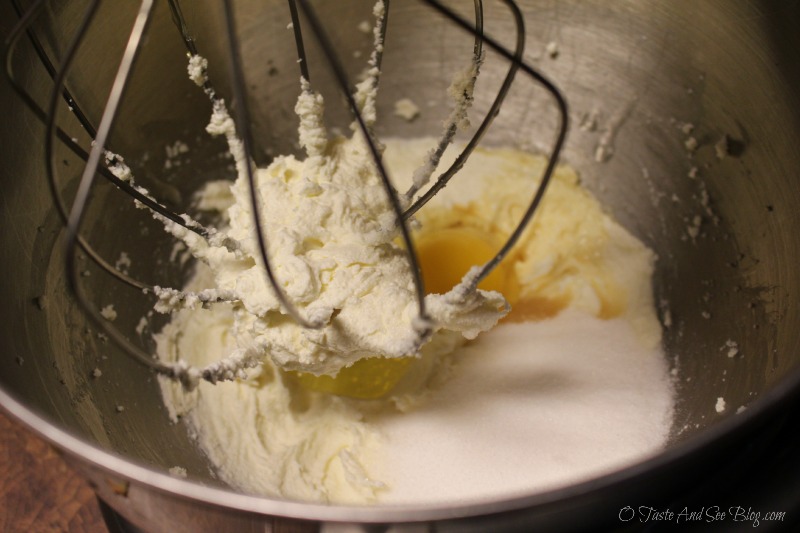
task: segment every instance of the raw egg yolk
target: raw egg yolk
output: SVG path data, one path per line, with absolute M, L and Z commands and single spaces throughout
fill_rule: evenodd
M 490 233 L 471 227 L 458 227 L 440 230 L 421 235 L 417 240 L 417 251 L 427 293 L 443 294 L 452 289 L 473 266 L 485 264 L 493 258 L 504 242 Z M 515 297 L 517 292 L 516 281 L 508 266 L 508 262 L 504 260 L 490 274 L 479 283 L 478 289 L 500 291 L 509 300 Z
M 372 357 L 359 360 L 349 367 L 341 369 L 336 376 L 323 375 L 317 376 L 309 373 L 293 372 L 301 385 L 308 389 L 338 395 L 361 399 L 376 399 L 384 396 L 391 391 L 405 374 L 414 358 L 410 357 L 396 358 Z

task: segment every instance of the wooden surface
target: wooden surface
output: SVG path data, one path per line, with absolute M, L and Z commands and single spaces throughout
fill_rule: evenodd
M 0 411 L 0 533 L 33 532 L 108 533 L 93 492 L 86 482 L 60 458 L 50 446 Z

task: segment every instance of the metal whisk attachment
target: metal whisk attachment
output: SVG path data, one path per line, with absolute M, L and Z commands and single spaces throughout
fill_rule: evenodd
M 47 0 L 35 0 L 24 10 L 17 0 L 10 0 L 21 18 L 7 40 L 6 75 L 24 103 L 46 127 L 44 145 L 47 179 L 55 206 L 66 228 L 65 268 L 70 287 L 83 310 L 110 339 L 141 363 L 192 388 L 201 379 L 213 382 L 243 377 L 245 369 L 258 365 L 265 355 L 255 350 L 243 350 L 203 369 L 159 360 L 129 340 L 127 336 L 102 317 L 83 290 L 76 259 L 78 247 L 106 273 L 140 292 L 169 299 L 176 306 L 236 301 L 236 294 L 217 291 L 186 292 L 145 283 L 123 273 L 104 260 L 81 235 L 81 226 L 95 179 L 98 174 L 153 213 L 175 236 L 190 232 L 216 246 L 221 246 L 236 254 L 240 244 L 215 228 L 207 227 L 188 216 L 171 211 L 138 183 L 123 158 L 108 149 L 108 140 L 134 64 L 153 14 L 154 0 L 142 0 L 100 120 L 96 128 L 78 106 L 64 82 L 101 1 L 91 0 L 59 64 L 54 65 L 31 26 L 47 5 Z M 560 115 L 559 127 L 537 190 L 514 232 L 491 260 L 470 272 L 458 288 L 464 296 L 476 290 L 477 284 L 496 267 L 518 240 L 542 199 L 566 137 L 568 123 L 567 104 L 555 85 L 522 60 L 526 35 L 522 14 L 513 0 L 503 0 L 516 23 L 516 48 L 511 52 L 483 32 L 483 1 L 474 0 L 474 24 L 436 0 L 419 0 L 474 36 L 473 53 L 460 96 L 428 161 L 415 172 L 411 188 L 400 195 L 395 191 L 383 166 L 379 144 L 374 133 L 374 93 L 360 88 L 378 88 L 384 38 L 388 25 L 389 0 L 378 0 L 374 32 L 375 46 L 368 62 L 368 76 L 355 92 L 324 27 L 307 0 L 288 0 L 302 81 L 300 90 L 309 91 L 311 74 L 304 47 L 303 27 L 310 31 L 320 48 L 365 140 L 397 222 L 397 226 L 405 248 L 418 302 L 418 329 L 420 345 L 430 333 L 430 323 L 426 312 L 423 283 L 407 221 L 460 170 L 488 130 L 519 70 L 551 94 Z M 326 321 L 302 314 L 277 282 L 264 235 L 252 161 L 254 147 L 236 21 L 231 0 L 224 0 L 225 27 L 233 97 L 237 103 L 236 130 L 227 136 L 230 147 L 241 148 L 244 170 L 250 189 L 251 209 L 260 257 L 267 281 L 285 313 L 304 328 L 322 328 Z M 444 152 L 451 143 L 472 102 L 472 93 L 483 59 L 486 46 L 509 61 L 507 74 L 486 116 L 451 166 L 439 175 L 426 191 L 419 194 L 429 183 Z M 54 83 L 48 100 L 43 108 L 15 77 L 11 61 L 22 37 L 26 36 Z M 215 112 L 226 113 L 225 102 L 210 81 L 178 0 L 168 0 L 171 15 L 197 71 L 196 81 L 210 100 Z M 53 161 L 56 139 L 86 163 L 73 204 L 68 209 L 60 195 Z M 65 101 L 78 122 L 93 141 L 88 152 L 55 123 L 59 100 Z

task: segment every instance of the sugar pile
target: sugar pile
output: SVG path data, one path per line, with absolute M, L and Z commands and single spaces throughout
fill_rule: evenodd
M 615 470 L 662 449 L 670 426 L 672 407 L 671 387 L 665 376 L 665 365 L 658 349 L 644 350 L 632 327 L 624 319 L 600 320 L 580 311 L 568 310 L 549 320 L 533 323 L 501 325 L 460 351 L 457 371 L 440 391 L 414 412 L 386 415 L 374 422 L 389 438 L 385 453 L 391 469 L 386 481 L 393 489 L 387 499 L 394 503 L 457 502 L 511 496 L 564 486 Z

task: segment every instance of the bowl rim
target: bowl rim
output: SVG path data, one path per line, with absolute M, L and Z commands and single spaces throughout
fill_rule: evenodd
M 178 478 L 85 441 L 42 416 L 0 387 L 0 405 L 14 418 L 51 444 L 87 465 L 180 500 L 211 505 L 219 509 L 251 513 L 265 517 L 281 517 L 307 520 L 359 523 L 414 522 L 466 519 L 529 509 L 581 498 L 594 501 L 603 501 L 603 494 L 630 483 L 640 482 L 658 472 L 666 474 L 712 445 L 747 433 L 766 420 L 780 414 L 781 407 L 795 396 L 800 398 L 800 366 L 795 366 L 739 413 L 730 415 L 669 448 L 621 469 L 578 483 L 555 489 L 485 501 L 451 502 L 427 505 L 395 504 L 354 505 L 326 504 L 276 499 L 245 494 L 206 485 L 187 479 Z

